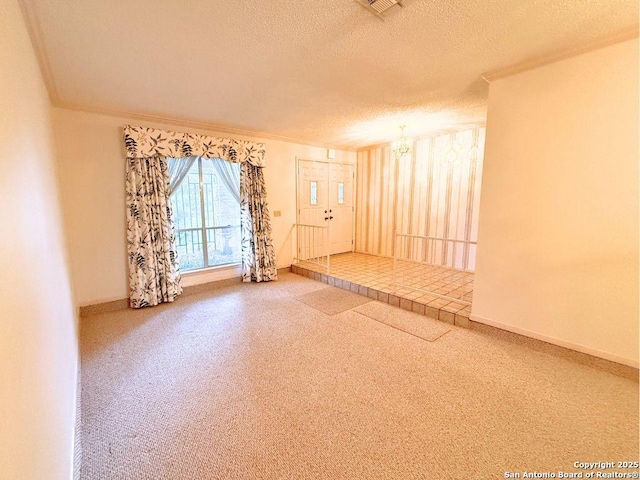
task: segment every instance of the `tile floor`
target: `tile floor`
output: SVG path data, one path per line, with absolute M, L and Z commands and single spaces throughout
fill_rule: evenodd
M 360 253 L 344 253 L 330 257 L 330 271 L 327 275 L 326 263 L 303 261 L 293 266 L 292 271 L 338 287 L 344 288 L 415 312 L 465 327 L 468 326 L 473 292 L 473 273 L 456 270 L 444 267 L 428 265 L 407 261 L 399 261 L 395 288 L 393 274 L 393 259 Z

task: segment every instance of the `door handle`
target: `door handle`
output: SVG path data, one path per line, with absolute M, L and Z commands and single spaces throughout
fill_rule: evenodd
M 330 220 L 334 218 L 333 216 L 328 216 L 330 217 L 325 217 L 324 220 Z

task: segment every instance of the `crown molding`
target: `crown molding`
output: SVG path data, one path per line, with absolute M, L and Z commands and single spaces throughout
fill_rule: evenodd
M 51 104 L 55 106 L 59 103 L 59 96 L 54 82 L 50 63 L 42 39 L 41 30 L 32 7 L 30 0 L 17 0 L 21 10 L 24 20 L 41 73 Z
M 174 116 L 169 116 L 127 111 L 123 109 L 114 109 L 94 107 L 75 104 L 61 100 L 56 87 L 49 59 L 43 41 L 40 27 L 32 5 L 32 0 L 18 0 L 29 36 L 40 68 L 42 77 L 52 106 L 57 108 L 88 113 L 92 113 L 114 117 L 119 117 L 146 122 L 159 123 L 197 129 L 226 134 L 232 134 L 286 142 L 322 148 L 329 148 L 337 150 L 355 152 L 356 148 L 333 144 L 322 144 L 308 140 L 272 134 L 266 132 L 249 130 L 231 127 L 221 124 Z
M 67 110 L 127 119 L 145 122 L 161 124 L 172 127 L 176 126 L 181 127 L 202 130 L 213 133 L 217 133 L 238 135 L 260 139 L 274 140 L 279 141 L 328 149 L 329 148 L 337 150 L 355 152 L 356 148 L 329 144 L 322 144 L 302 139 L 272 134 L 265 132 L 249 130 L 231 127 L 222 124 L 200 121 L 182 117 L 151 114 L 129 111 L 122 109 L 110 109 L 98 107 L 90 107 L 64 102 L 58 102 L 54 107 Z
M 553 63 L 562 60 L 625 41 L 637 38 L 639 34 L 639 26 L 637 24 L 614 33 L 597 39 L 578 46 L 556 50 L 539 56 L 534 57 L 500 68 L 483 73 L 482 77 L 487 83 L 506 77 Z

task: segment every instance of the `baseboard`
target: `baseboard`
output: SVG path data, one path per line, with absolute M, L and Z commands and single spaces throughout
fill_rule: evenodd
M 84 306 L 80 306 L 80 317 L 83 318 L 89 316 L 121 310 L 125 309 L 129 307 L 129 298 L 125 298 L 107 302 Z
M 637 360 L 630 359 L 599 350 L 594 348 L 571 342 L 529 330 L 495 321 L 475 314 L 471 314 L 469 319 L 475 322 L 497 328 L 503 330 L 535 340 L 550 344 L 601 359 L 605 361 L 612 362 L 638 370 L 639 364 Z
M 234 277 L 226 279 L 218 280 L 209 282 L 188 286 L 183 287 L 182 296 L 187 296 L 199 293 L 206 291 L 213 290 L 230 286 L 238 285 L 241 281 L 241 277 Z
M 129 306 L 129 298 L 124 298 L 106 302 L 79 307 L 79 314 L 81 318 L 99 314 L 127 309 Z M 234 277 L 226 279 L 219 280 L 188 286 L 184 287 L 182 295 L 186 296 L 229 286 L 236 285 L 241 282 L 241 277 Z M 291 265 L 277 269 L 279 274 L 287 272 L 291 272 L 292 268 Z
M 92 306 L 100 304 L 104 304 L 121 300 L 126 297 L 119 295 L 113 296 L 102 298 L 97 298 L 89 301 L 83 302 L 78 302 L 78 307 L 80 308 Z
M 73 419 L 74 417 L 74 422 L 72 440 L 72 454 L 71 458 L 72 476 L 73 480 L 80 480 L 82 458 L 81 441 L 81 405 L 80 401 L 81 391 L 81 372 L 80 353 L 78 350 L 78 357 L 76 363 L 75 396 L 74 394 L 75 405 Z

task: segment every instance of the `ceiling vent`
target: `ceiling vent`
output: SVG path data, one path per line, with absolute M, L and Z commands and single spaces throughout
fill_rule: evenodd
M 403 7 L 402 0 L 354 0 L 358 3 L 371 12 L 379 18 L 383 19 L 399 10 Z

